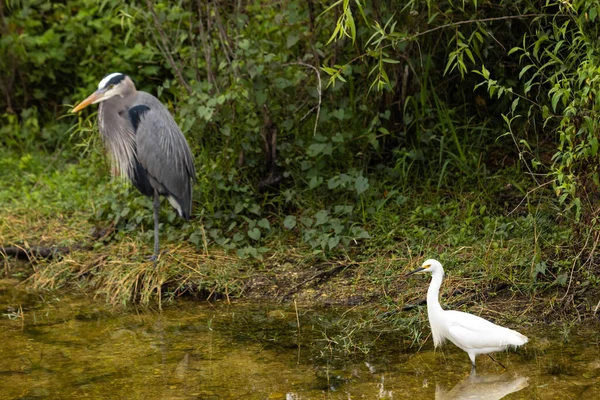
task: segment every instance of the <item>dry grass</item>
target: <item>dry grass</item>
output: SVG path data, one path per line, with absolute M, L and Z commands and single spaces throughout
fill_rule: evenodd
M 34 210 L 28 209 L 0 208 L 0 244 L 6 246 L 10 244 L 28 247 L 32 244 L 41 245 L 71 245 L 83 242 L 89 239 L 92 227 L 87 220 L 89 215 L 79 214 L 67 215 L 54 213 L 49 209 L 45 210 L 41 209 Z
M 405 305 L 422 303 L 430 280 L 423 278 L 403 279 L 402 274 L 418 266 L 424 256 L 416 257 L 408 251 L 373 249 L 371 257 L 360 253 L 333 260 L 313 258 L 306 249 L 298 249 L 288 242 L 261 261 L 241 259 L 221 250 L 198 248 L 189 242 L 169 243 L 162 237 L 162 253 L 156 269 L 148 257 L 152 252 L 152 243 L 138 235 L 116 235 L 106 242 L 92 238 L 93 227 L 88 216 L 76 214 L 72 216 L 51 214 L 48 210 L 4 209 L 0 210 L 0 245 L 7 246 L 59 245 L 72 247 L 72 252 L 50 259 L 30 258 L 23 284 L 39 290 L 54 290 L 74 287 L 89 291 L 114 306 L 133 303 L 160 304 L 188 294 L 202 299 L 243 297 L 275 301 L 295 301 L 304 305 L 342 304 L 347 305 L 378 304 L 382 312 L 402 309 Z M 510 265 L 519 265 L 519 259 L 529 257 L 518 252 L 529 251 L 523 244 L 510 242 L 492 252 L 488 251 L 489 245 L 482 242 L 480 247 L 462 247 L 446 257 L 451 259 L 442 289 L 442 303 L 453 309 L 462 309 L 490 318 L 499 318 L 497 309 L 501 309 L 505 318 L 537 318 L 540 311 L 532 308 L 531 292 L 519 294 L 519 283 L 511 281 Z M 4 266 L 5 276 L 14 275 L 15 264 L 5 259 Z M 507 302 L 514 306 L 510 310 L 504 309 Z M 485 260 L 476 257 L 485 253 Z
M 217 295 L 236 296 L 241 293 L 243 286 L 239 276 L 243 266 L 239 259 L 221 254 L 203 255 L 196 252 L 195 248 L 186 244 L 178 246 L 161 255 L 157 267 L 148 258 L 147 248 L 129 240 L 124 240 L 119 242 L 111 243 L 100 250 L 78 251 L 69 254 L 55 261 L 50 261 L 42 268 L 38 266 L 28 280 L 35 289 L 55 289 L 76 284 L 81 287 L 93 289 L 96 295 L 104 298 L 112 305 L 124 305 L 131 302 L 146 304 L 153 302 L 161 303 L 185 294 L 199 295 L 209 298 Z
M 23 284 L 36 289 L 56 289 L 75 286 L 93 290 L 97 296 L 104 297 L 111 305 L 126 304 L 133 301 L 145 304 L 156 301 L 160 305 L 167 295 L 169 299 L 186 294 L 200 294 L 205 297 L 239 295 L 243 289 L 243 283 L 239 276 L 243 272 L 244 262 L 236 257 L 229 256 L 220 251 L 212 251 L 208 254 L 199 253 L 191 243 L 184 243 L 174 246 L 168 242 L 163 244 L 163 251 L 156 269 L 148 257 L 151 253 L 151 243 L 144 243 L 128 237 L 111 241 L 106 244 L 94 240 L 91 235 L 93 227 L 84 216 L 49 215 L 40 210 L 5 209 L 0 209 L 0 246 L 15 246 L 28 249 L 32 246 L 66 246 L 72 248 L 71 252 L 49 259 L 37 258 L 31 254 L 29 261 L 31 268 Z M 5 272 L 8 276 L 13 266 L 5 257 Z

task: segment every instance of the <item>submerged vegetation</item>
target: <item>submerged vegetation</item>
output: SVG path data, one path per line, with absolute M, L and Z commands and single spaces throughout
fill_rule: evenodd
M 430 256 L 448 265 L 445 302 L 499 318 L 580 318 L 596 312 L 598 299 L 598 266 L 593 255 L 598 241 L 598 99 L 598 1 L 478 2 L 319 0 L 176 2 L 149 0 L 120 4 L 90 0 L 60 2 L 7 0 L 0 3 L 0 197 L 0 244 L 4 250 L 4 275 L 22 277 L 29 286 L 42 289 L 90 288 L 113 304 L 164 302 L 185 294 L 208 298 L 261 297 L 329 304 L 374 304 L 373 319 L 348 325 L 334 341 L 361 348 L 347 333 L 375 326 L 408 329 L 417 340 L 416 317 L 401 310 L 421 300 L 427 284 L 401 281 L 400 274 Z M 182 222 L 171 208 L 163 207 L 161 237 L 166 249 L 156 271 L 146 257 L 151 253 L 152 230 L 151 202 L 111 176 L 92 111 L 82 117 L 68 113 L 106 74 L 117 71 L 131 75 L 138 87 L 158 96 L 174 114 L 196 157 L 198 177 L 192 221 Z M 6 251 L 10 247 L 28 252 L 28 268 L 15 263 Z M 50 257 L 40 257 L 35 247 L 62 248 Z M 493 312 L 508 302 L 515 311 L 501 316 Z

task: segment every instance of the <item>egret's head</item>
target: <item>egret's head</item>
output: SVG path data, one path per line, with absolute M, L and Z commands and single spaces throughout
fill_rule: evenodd
M 428 259 L 423 263 L 421 267 L 414 270 L 405 275 L 406 276 L 413 275 L 411 274 L 426 273 L 434 273 L 440 270 L 443 274 L 443 269 L 441 263 L 438 261 L 434 259 Z
M 77 112 L 91 104 L 95 104 L 109 99 L 115 96 L 123 97 L 131 92 L 135 91 L 135 87 L 132 81 L 128 76 L 121 73 L 111 73 L 102 79 L 98 85 L 98 89 L 73 109 L 72 112 Z

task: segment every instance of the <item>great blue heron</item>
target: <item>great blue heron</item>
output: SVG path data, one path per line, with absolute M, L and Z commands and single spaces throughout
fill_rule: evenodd
M 77 112 L 91 104 L 99 103 L 98 118 L 98 126 L 113 165 L 121 176 L 127 177 L 142 194 L 153 197 L 154 217 L 154 253 L 151 258 L 156 264 L 159 252 L 159 219 L 160 195 L 165 196 L 181 217 L 189 221 L 192 207 L 192 184 L 196 179 L 193 157 L 186 139 L 166 107 L 153 95 L 137 90 L 133 82 L 128 76 L 121 73 L 112 73 L 103 78 L 98 85 L 98 89 L 74 108 L 72 112 Z

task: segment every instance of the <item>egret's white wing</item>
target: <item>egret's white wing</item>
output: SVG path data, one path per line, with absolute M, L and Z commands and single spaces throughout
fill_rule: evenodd
M 465 313 L 457 311 L 445 311 L 445 317 L 447 318 L 449 339 L 463 350 L 470 349 L 491 351 L 504 348 L 510 345 L 516 346 L 521 345 L 527 342 L 527 338 L 514 330 L 502 327 L 475 315 Z

